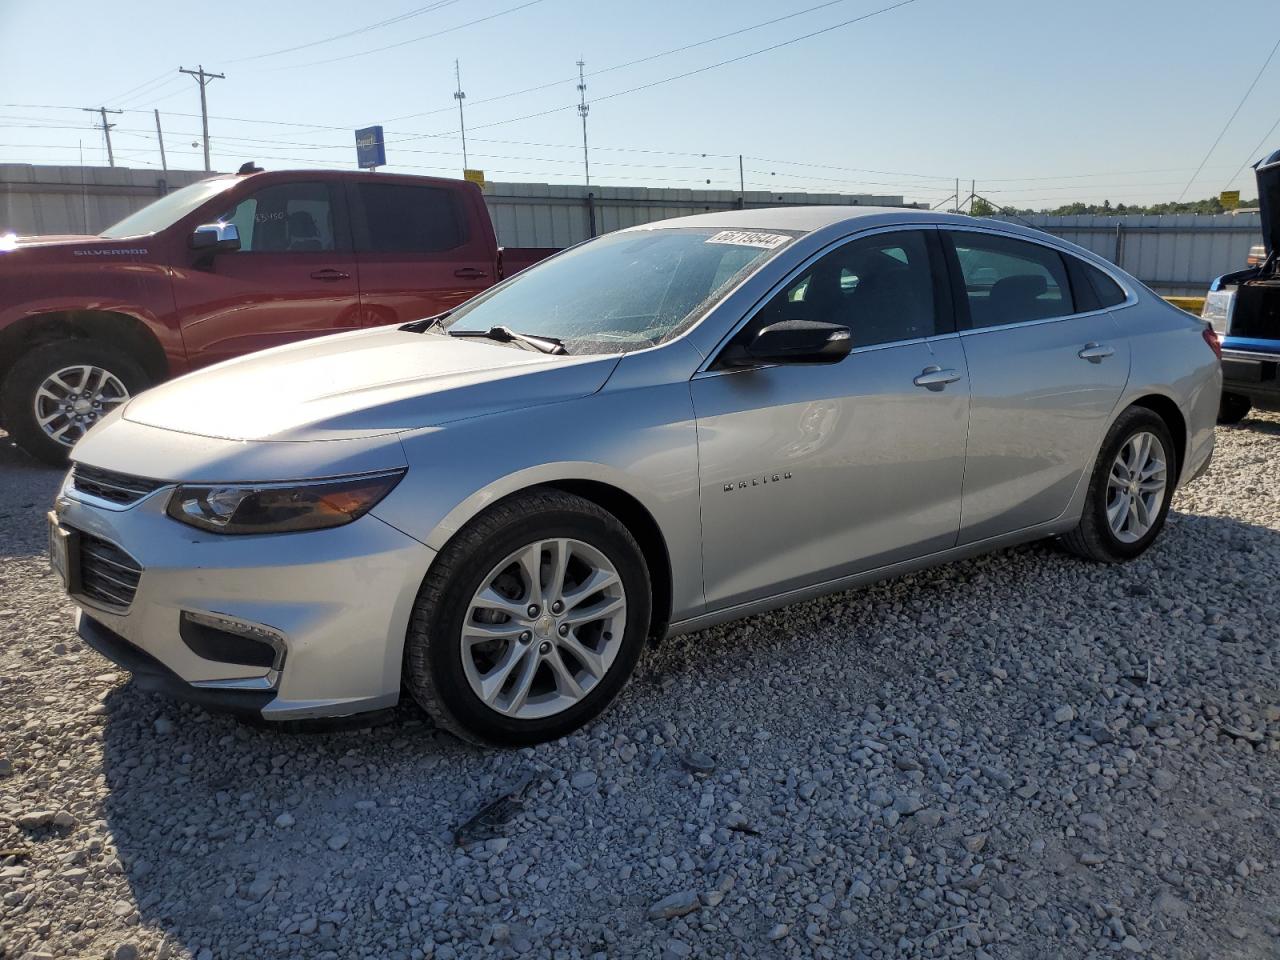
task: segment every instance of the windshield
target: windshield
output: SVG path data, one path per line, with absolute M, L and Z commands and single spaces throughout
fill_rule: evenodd
M 210 199 L 239 182 L 236 178 L 227 177 L 200 181 L 172 192 L 158 199 L 101 232 L 99 236 L 112 239 L 148 235 L 166 228 Z
M 614 233 L 586 243 L 517 275 L 513 280 L 457 309 L 445 323 L 450 332 L 482 331 L 501 326 L 526 335 L 559 339 L 570 354 L 629 352 L 663 343 L 687 329 L 743 277 L 795 239 L 791 232 L 697 228 L 668 228 Z

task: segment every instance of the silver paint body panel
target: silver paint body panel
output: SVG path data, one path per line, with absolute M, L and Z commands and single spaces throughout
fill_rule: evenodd
M 199 661 L 177 638 L 177 613 L 185 608 L 261 623 L 284 634 L 289 650 L 268 717 L 347 713 L 395 701 L 407 621 L 423 575 L 457 531 L 497 499 L 539 484 L 588 481 L 624 492 L 648 512 L 661 534 L 671 569 L 671 634 L 1068 528 L 1077 522 L 1098 444 L 1116 415 L 1134 401 L 1157 395 L 1175 403 L 1187 425 L 1181 479 L 1192 477 L 1211 453 L 1221 373 L 1194 320 L 1089 252 L 1022 227 L 922 211 L 804 208 L 720 213 L 634 228 L 648 231 L 670 225 L 809 231 L 742 280 L 684 334 L 666 344 L 620 356 L 551 357 L 501 345 L 384 328 L 291 345 L 200 371 L 147 392 L 87 434 L 72 458 L 97 467 L 178 482 L 295 480 L 406 467 L 405 479 L 367 517 L 333 531 L 223 538 L 186 527 L 163 515 L 169 487 L 124 510 L 63 488 L 57 506 L 64 522 L 117 542 L 144 565 L 139 595 L 126 615 L 83 608 L 191 682 L 262 682 L 247 672 Z M 804 263 L 838 242 L 878 229 L 980 229 L 1039 242 L 1089 262 L 1121 283 L 1129 299 L 1115 310 L 986 331 L 974 330 L 861 349 L 833 366 L 711 370 L 718 348 Z M 912 382 L 929 365 L 956 370 L 960 378 L 936 390 Z M 1099 364 L 1076 355 L 1100 339 L 1117 349 Z

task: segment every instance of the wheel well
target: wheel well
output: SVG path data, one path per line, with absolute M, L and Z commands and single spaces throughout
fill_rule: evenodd
M 542 484 L 590 500 L 611 513 L 628 528 L 640 547 L 649 570 L 653 594 L 652 615 L 650 629 L 650 638 L 659 639 L 664 635 L 670 622 L 673 589 L 671 564 L 665 540 L 655 519 L 641 503 L 629 494 L 615 487 L 597 481 L 579 480 L 564 480 Z
M 1185 455 L 1187 443 L 1187 430 L 1186 421 L 1176 403 L 1167 397 L 1160 395 L 1148 395 L 1135 401 L 1131 406 L 1149 409 L 1164 420 L 1172 436 L 1174 442 L 1179 476 L 1185 461 Z
M 67 339 L 89 339 L 100 340 L 122 346 L 156 382 L 168 376 L 168 363 L 161 343 L 143 322 L 129 315 L 111 311 L 77 310 L 38 314 L 23 318 L 0 332 L 0 384 L 7 376 L 9 369 L 22 352 L 50 342 Z

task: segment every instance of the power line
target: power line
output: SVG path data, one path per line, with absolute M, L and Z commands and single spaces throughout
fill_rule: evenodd
M 1239 167 L 1227 182 L 1228 186 L 1236 179 L 1246 166 L 1250 164 L 1250 160 L 1255 156 L 1257 156 L 1259 151 L 1263 149 L 1265 144 L 1270 138 L 1277 128 L 1280 128 L 1280 116 L 1277 119 Z
M 278 69 L 292 69 L 340 62 L 385 51 L 440 36 L 489 21 L 543 2 L 543 0 L 528 0 L 523 3 L 483 17 L 478 18 L 441 30 L 381 47 L 326 59 L 290 65 Z
M 823 3 L 798 11 L 678 47 L 609 66 L 586 74 L 587 78 L 594 78 L 607 73 L 659 59 L 769 26 L 841 3 L 847 4 L 848 0 L 828 0 Z M 579 76 L 563 78 L 471 102 L 473 106 L 504 100 L 583 79 Z M 437 109 L 391 118 L 390 123 L 447 112 L 451 108 L 443 107 Z
M 172 79 L 171 69 L 166 69 L 163 73 L 158 76 L 137 85 L 131 88 L 123 93 L 108 99 L 109 102 L 120 102 L 129 98 L 136 92 L 144 88 L 149 87 L 163 79 Z
M 1216 148 L 1248 98 L 1278 50 L 1280 50 L 1280 39 L 1278 39 L 1266 59 L 1239 101 L 1192 176 L 1179 196 L 1177 202 L 1181 202 L 1213 152 Z
M 426 13 L 457 3 L 460 0 L 437 0 L 435 2 L 378 22 L 348 31 L 294 46 L 231 60 L 230 63 L 242 63 L 290 53 L 346 38 L 405 21 Z

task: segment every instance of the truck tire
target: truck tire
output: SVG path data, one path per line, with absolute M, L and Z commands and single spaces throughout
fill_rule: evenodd
M 64 466 L 72 446 L 94 423 L 151 384 L 151 379 L 137 361 L 110 344 L 88 339 L 68 339 L 42 344 L 21 355 L 10 369 L 0 392 L 0 412 L 11 439 L 33 457 L 54 466 Z
M 1224 392 L 1221 396 L 1217 420 L 1219 424 L 1231 425 L 1239 423 L 1248 415 L 1252 408 L 1252 401 L 1246 396 L 1234 393 Z

